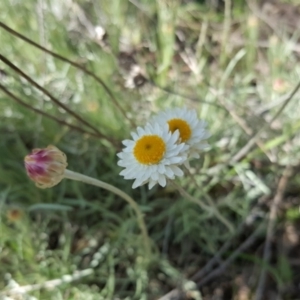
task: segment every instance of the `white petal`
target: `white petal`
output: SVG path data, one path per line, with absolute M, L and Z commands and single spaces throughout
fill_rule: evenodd
M 161 174 L 165 173 L 166 171 L 166 169 L 164 165 L 162 164 L 161 163 L 158 167 L 158 170 L 157 171 Z
M 152 180 L 150 180 L 149 183 L 148 188 L 149 186 L 149 190 L 153 188 L 157 182 Z
M 121 153 L 117 153 L 117 155 L 120 159 L 121 158 L 123 157 L 123 152 L 119 152 Z
M 139 127 L 137 127 L 137 131 L 139 135 L 139 137 L 143 135 L 144 135 L 145 132 L 143 128 Z
M 157 172 L 153 172 L 151 175 L 151 179 L 155 181 L 157 181 L 159 178 L 159 173 Z
M 173 179 L 174 177 L 174 173 L 172 169 L 170 169 L 172 168 L 167 166 L 165 169 L 166 169 L 166 172 L 165 173 L 168 178 Z
M 139 137 L 135 132 L 131 132 L 131 135 L 134 141 L 136 141 Z
M 134 182 L 132 186 L 133 189 L 137 188 L 137 187 L 142 185 L 142 182 L 138 177 Z
M 181 163 L 184 159 L 182 157 L 177 156 L 169 158 L 169 162 L 172 164 L 176 164 Z
M 184 173 L 183 172 L 178 166 L 173 165 L 171 166 L 170 167 L 175 175 L 180 177 L 183 176 Z
M 160 174 L 159 176 L 158 183 L 163 187 L 167 186 L 166 185 L 166 180 L 165 176 Z
M 134 144 L 134 142 L 130 140 L 123 140 L 122 143 L 123 144 L 126 146 Z

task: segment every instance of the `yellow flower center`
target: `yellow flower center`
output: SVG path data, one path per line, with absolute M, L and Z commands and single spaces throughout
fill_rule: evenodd
M 185 120 L 177 118 L 175 118 L 168 121 L 169 126 L 169 130 L 173 133 L 177 130 L 179 130 L 180 136 L 180 142 L 184 142 L 188 140 L 191 136 L 192 131 L 191 130 L 190 126 Z
M 137 161 L 142 164 L 148 165 L 157 164 L 163 157 L 166 150 L 166 145 L 163 139 L 160 137 L 156 135 L 146 135 L 137 140 L 137 141 L 134 147 L 133 152 L 134 155 Z

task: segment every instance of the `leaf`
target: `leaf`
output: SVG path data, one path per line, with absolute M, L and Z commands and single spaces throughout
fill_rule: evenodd
M 71 207 L 66 205 L 58 204 L 48 203 L 50 204 L 43 203 L 39 203 L 41 204 L 35 204 L 30 206 L 28 210 L 30 211 L 43 210 L 48 210 L 65 211 L 71 211 L 74 209 Z

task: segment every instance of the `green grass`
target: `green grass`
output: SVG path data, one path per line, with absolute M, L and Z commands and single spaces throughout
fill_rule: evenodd
M 103 136 L 117 140 L 114 146 L 105 138 L 95 138 L 70 129 L 20 106 L 0 90 L 0 291 L 13 279 L 21 286 L 40 283 L 59 278 L 78 270 L 93 269 L 92 274 L 71 283 L 64 283 L 51 290 L 41 289 L 28 293 L 38 299 L 156 299 L 188 279 L 207 262 L 232 235 L 217 218 L 183 197 L 171 186 L 148 191 L 147 186 L 132 191 L 131 183 L 120 177 L 116 154 L 120 149 L 120 142 L 128 137 L 135 124 L 144 125 L 150 115 L 166 108 L 184 105 L 196 109 L 200 117 L 207 121 L 212 135 L 209 141 L 210 147 L 199 160 L 192 162 L 193 181 L 188 175 L 177 181 L 187 192 L 206 203 L 211 199 L 224 217 L 237 229 L 261 197 L 274 194 L 278 178 L 287 164 L 297 165 L 300 158 L 299 127 L 299 93 L 292 99 L 270 128 L 268 124 L 299 80 L 300 69 L 297 56 L 290 46 L 297 39 L 299 31 L 292 37 L 284 36 L 288 43 L 267 32 L 268 48 L 259 47 L 259 30 L 266 30 L 263 22 L 253 16 L 240 2 L 233 11 L 232 21 L 243 42 L 235 44 L 230 38 L 223 54 L 222 35 L 223 14 L 210 9 L 203 3 L 172 1 L 122 1 L 118 0 L 93 2 L 79 1 L 69 7 L 62 1 L 17 1 L 1 0 L 0 5 L 0 20 L 10 27 L 56 53 L 80 64 L 97 75 L 106 83 L 121 107 L 126 113 L 126 118 L 102 86 L 82 71 L 43 52 L 0 28 L 0 53 L 66 105 L 98 129 Z M 143 211 L 151 239 L 153 254 L 150 265 L 146 268 L 142 261 L 143 243 L 134 213 L 124 201 L 105 191 L 79 183 L 65 180 L 52 189 L 40 190 L 26 177 L 22 159 L 34 147 L 43 147 L 53 143 L 67 154 L 69 168 L 115 185 L 133 197 Z M 0 68 L 7 75 L 0 77 L 0 83 L 28 104 L 82 128 L 82 124 L 52 102 L 37 89 L 0 61 Z M 129 73 L 118 64 L 124 48 L 133 56 L 151 81 L 140 88 L 126 89 L 123 80 Z M 245 266 L 250 260 L 276 274 L 285 273 L 276 282 L 281 286 L 292 277 L 288 260 L 279 252 L 277 266 L 262 266 L 261 260 L 246 256 L 239 258 Z M 227 164 L 263 125 L 260 141 L 246 156 L 232 165 Z M 97 25 L 104 26 L 107 35 L 103 46 L 91 37 L 91 29 Z M 298 222 L 297 205 L 289 205 L 283 221 Z M 21 217 L 17 220 L 9 220 L 12 209 L 21 210 Z M 184 37 L 180 46 L 176 41 L 174 32 Z M 291 186 L 299 186 L 299 178 L 293 176 Z M 38 5 L 44 5 L 43 13 L 38 13 Z M 203 43 L 198 39 L 203 32 Z M 232 269 L 238 270 L 238 262 Z M 169 93 L 163 90 L 168 89 L 175 93 Z

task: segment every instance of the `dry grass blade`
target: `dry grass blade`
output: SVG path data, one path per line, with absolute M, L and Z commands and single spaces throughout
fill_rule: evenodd
M 197 287 L 201 287 L 206 284 L 213 279 L 221 275 L 228 267 L 237 257 L 239 255 L 253 244 L 261 233 L 264 227 L 264 223 L 262 223 L 233 253 L 232 253 L 228 259 L 224 261 L 221 265 L 201 280 L 199 282 Z M 206 264 L 204 268 L 195 274 L 192 278 L 193 281 L 196 281 L 206 273 L 211 270 L 213 266 L 216 262 L 220 260 L 222 254 L 227 250 L 231 243 L 231 240 L 226 243 L 223 246 L 217 254 Z M 174 289 L 167 294 L 157 300 L 169 300 L 176 299 L 180 300 L 182 293 L 179 289 Z M 238 229 L 236 234 L 240 233 L 243 228 L 243 226 Z
M 79 69 L 96 80 L 104 89 L 110 97 L 115 106 L 116 106 L 125 118 L 126 119 L 130 122 L 132 126 L 135 126 L 133 121 L 127 117 L 125 110 L 121 107 L 112 92 L 103 80 L 98 76 L 84 67 L 79 64 L 64 57 L 58 54 L 53 52 L 38 44 L 21 34 L 15 31 L 11 28 L 4 24 L 5 23 L 0 22 L 0 27 L 1 27 L 10 33 L 19 38 L 25 41 L 35 47 L 43 51 L 60 60 L 70 64 L 71 65 Z
M 239 255 L 253 244 L 261 233 L 264 227 L 264 223 L 262 223 L 242 244 L 232 253 L 228 259 L 224 261 L 221 265 L 198 283 L 198 286 L 201 287 L 206 284 L 211 280 L 221 275 L 228 267 Z
M 220 262 L 221 260 L 222 255 L 228 250 L 232 243 L 233 239 L 234 239 L 242 232 L 245 227 L 245 223 L 242 223 L 235 233 L 233 235 L 229 240 L 224 243 L 224 244 L 220 249 L 214 256 L 211 260 L 207 261 L 209 262 L 195 274 L 193 275 L 192 279 L 193 281 L 197 281 L 212 270 L 215 264 Z
M 292 176 L 293 170 L 291 166 L 287 166 L 284 171 L 279 181 L 275 197 L 274 197 L 271 208 L 267 230 L 267 234 L 265 243 L 264 247 L 263 260 L 267 265 L 269 263 L 271 256 L 271 241 L 273 236 L 278 208 L 283 198 L 285 190 L 286 190 L 289 179 Z M 259 300 L 264 299 L 263 295 L 266 279 L 266 269 L 264 268 L 261 272 L 258 286 L 256 291 L 255 300 Z
M 208 104 L 214 106 L 223 110 L 226 110 L 223 106 L 213 102 L 208 101 L 194 97 L 186 95 L 182 93 L 176 92 L 170 89 L 159 85 L 153 81 L 149 79 L 149 83 L 153 86 L 169 94 L 170 94 L 186 99 L 196 103 L 201 103 Z
M 83 124 L 90 128 L 101 137 L 103 136 L 99 130 L 84 119 L 61 102 L 56 98 L 49 92 L 21 70 L 7 59 L 7 58 L 0 54 L 0 60 L 2 61 L 22 77 L 24 78 L 35 87 L 50 98 L 55 104 L 62 108 L 71 115 Z
M 23 101 L 18 97 L 5 88 L 1 83 L 0 85 L 0 89 L 12 99 L 21 105 L 32 111 L 44 116 L 58 123 L 59 124 L 66 126 L 74 130 L 84 134 L 99 138 L 100 137 L 105 139 L 109 141 L 111 144 L 116 145 L 116 142 L 104 136 L 91 132 L 85 130 L 80 127 L 76 126 L 58 118 L 47 113 L 30 105 Z
M 244 157 L 247 155 L 247 154 L 257 142 L 257 139 L 262 132 L 267 128 L 270 127 L 283 111 L 285 108 L 293 98 L 300 88 L 300 82 L 299 82 L 291 93 L 284 102 L 275 115 L 271 120 L 269 124 L 264 125 L 260 130 L 255 133 L 249 141 L 243 148 L 238 151 L 231 160 L 230 163 L 233 164 L 239 161 Z
M 231 116 L 236 122 L 244 131 L 247 135 L 251 136 L 253 133 L 252 129 L 249 127 L 245 120 L 240 117 L 235 111 L 235 110 L 229 107 L 221 97 L 219 97 L 219 100 Z M 263 153 L 264 152 L 267 158 L 271 161 L 272 161 L 272 159 L 268 153 L 264 148 L 265 148 L 263 143 L 258 139 L 254 141 Z

